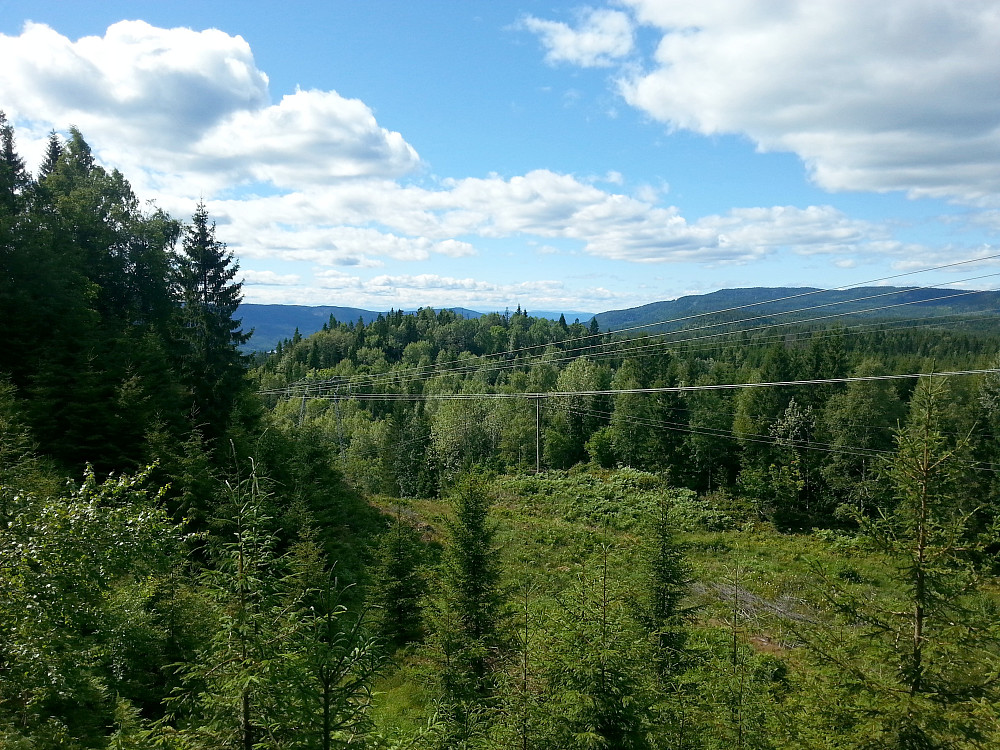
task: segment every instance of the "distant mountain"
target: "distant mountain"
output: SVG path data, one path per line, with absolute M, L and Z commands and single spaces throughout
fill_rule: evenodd
M 840 320 L 921 318 L 957 313 L 996 312 L 1000 303 L 1000 292 L 949 289 L 884 287 L 862 287 L 846 290 L 823 290 L 815 288 L 756 288 L 726 289 L 703 295 L 694 295 L 632 308 L 599 313 L 596 317 L 602 331 L 619 331 L 641 326 L 645 332 L 658 332 L 696 327 L 711 323 L 743 321 L 746 327 L 774 323 L 814 321 L 818 324 L 832 324 Z
M 675 300 L 656 302 L 637 307 L 594 314 L 589 312 L 527 311 L 530 316 L 556 320 L 563 314 L 569 323 L 577 319 L 587 325 L 595 316 L 602 331 L 621 331 L 641 326 L 644 332 L 663 332 L 723 322 L 747 321 L 743 325 L 749 327 L 777 323 L 814 321 L 821 325 L 859 319 L 887 319 L 920 318 L 958 313 L 995 312 L 1000 308 L 1000 292 L 925 288 L 863 287 L 846 290 L 823 290 L 816 288 L 773 288 L 757 287 L 719 290 L 708 294 L 685 296 Z M 379 312 L 350 307 L 244 304 L 237 311 L 245 330 L 254 329 L 254 335 L 244 349 L 251 351 L 270 351 L 281 340 L 291 338 L 297 328 L 303 337 L 319 331 L 331 316 L 341 322 L 356 322 L 359 318 L 367 324 L 377 318 Z M 467 318 L 479 318 L 484 313 L 464 308 L 447 308 Z
M 375 320 L 379 313 L 350 307 L 326 306 L 311 306 L 245 303 L 240 305 L 234 317 L 241 319 L 243 331 L 254 330 L 252 338 L 244 348 L 250 351 L 269 351 L 275 347 L 279 341 L 293 337 L 296 327 L 304 337 L 320 330 L 329 321 L 331 314 L 340 322 L 355 322 L 360 318 L 366 323 Z
M 553 320 L 557 320 L 563 315 L 568 323 L 572 323 L 577 320 L 584 324 L 588 324 L 595 314 L 591 312 L 567 311 L 563 312 L 557 311 L 544 311 L 528 310 L 528 316 Z

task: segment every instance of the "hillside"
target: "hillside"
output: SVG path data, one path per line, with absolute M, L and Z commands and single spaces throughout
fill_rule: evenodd
M 599 313 L 596 317 L 602 331 L 616 331 L 637 326 L 650 326 L 651 331 L 676 330 L 704 324 L 704 319 L 691 320 L 691 316 L 702 316 L 718 313 L 710 322 L 761 318 L 750 324 L 819 320 L 828 323 L 836 320 L 921 318 L 959 313 L 993 312 L 1000 301 L 1000 292 L 951 289 L 931 289 L 903 287 L 862 287 L 846 290 L 825 290 L 814 288 L 756 288 L 725 289 L 707 294 L 686 296 L 670 301 L 655 302 L 638 307 Z
M 1000 292 L 900 287 L 863 287 L 847 290 L 823 290 L 818 288 L 757 287 L 719 290 L 708 294 L 684 296 L 675 300 L 655 302 L 636 307 L 593 314 L 584 312 L 532 311 L 534 317 L 556 320 L 562 315 L 570 322 L 577 319 L 585 323 L 595 316 L 602 331 L 620 331 L 627 328 L 648 327 L 650 332 L 675 330 L 730 320 L 756 318 L 751 324 L 820 321 L 824 323 L 862 319 L 875 320 L 896 320 L 994 311 L 1000 303 Z M 271 351 L 280 340 L 291 338 L 297 328 L 304 337 L 316 332 L 333 317 L 340 322 L 356 322 L 359 318 L 367 324 L 375 320 L 381 312 L 338 306 L 267 305 L 244 303 L 239 308 L 244 330 L 254 329 L 254 335 L 244 348 L 249 351 Z M 481 317 L 484 313 L 463 308 L 446 308 L 468 319 Z M 735 308 L 741 308 L 738 313 L 727 314 Z M 711 322 L 704 319 L 705 315 L 713 315 Z

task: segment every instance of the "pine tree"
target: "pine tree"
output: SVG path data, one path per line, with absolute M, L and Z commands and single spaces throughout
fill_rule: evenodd
M 795 627 L 821 663 L 835 666 L 837 682 L 827 687 L 833 694 L 813 702 L 842 706 L 835 718 L 839 731 L 856 733 L 871 747 L 990 747 L 976 712 L 997 700 L 995 665 L 1000 648 L 995 601 L 983 593 L 984 583 L 974 563 L 981 549 L 969 527 L 974 510 L 967 494 L 967 441 L 944 430 L 949 390 L 941 378 L 926 378 L 915 388 L 906 425 L 896 433 L 897 451 L 883 468 L 897 504 L 874 517 L 857 517 L 871 544 L 891 562 L 903 591 L 894 597 L 878 596 L 822 570 L 821 590 L 845 627 Z
M 48 140 L 44 159 L 39 171 L 38 176 L 39 180 L 43 180 L 54 172 L 59 163 L 64 148 L 62 142 L 57 133 L 53 129 L 50 133 Z
M 505 617 L 504 595 L 500 586 L 500 560 L 495 544 L 496 529 L 490 518 L 491 501 L 484 479 L 475 475 L 468 475 L 459 482 L 453 497 L 454 515 L 448 525 L 448 540 L 445 548 L 440 581 L 441 593 L 434 605 L 434 644 L 441 660 L 441 704 L 448 726 L 449 741 L 454 746 L 467 741 L 477 733 L 494 691 L 494 671 L 502 646 L 502 624 Z
M 229 250 L 216 238 L 215 223 L 210 223 L 205 203 L 199 203 L 183 239 L 182 253 L 177 256 L 175 280 L 177 293 L 183 306 L 179 336 L 179 360 L 184 382 L 191 394 L 192 416 L 202 428 L 207 438 L 217 437 L 224 432 L 234 403 L 243 389 L 244 359 L 238 348 L 249 340 L 252 332 L 242 332 L 239 320 L 232 318 L 242 300 L 242 282 L 234 281 L 240 267 Z
M 4 113 L 0 110 L 0 217 L 4 217 L 4 221 L 0 223 L 4 232 L 9 225 L 6 220 L 7 215 L 11 217 L 20 212 L 21 197 L 30 182 L 23 160 L 17 153 L 14 142 L 13 128 L 8 122 Z

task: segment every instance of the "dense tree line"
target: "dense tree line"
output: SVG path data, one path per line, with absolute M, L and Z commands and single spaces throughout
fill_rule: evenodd
M 246 375 L 247 358 L 238 349 L 248 339 L 236 315 L 242 297 L 237 265 L 201 203 L 187 226 L 158 209 L 142 205 L 121 173 L 100 167 L 81 133 L 72 127 L 66 140 L 52 133 L 44 162 L 33 176 L 17 153 L 14 130 L 0 114 L 0 477 L 0 745 L 6 747 L 254 747 L 279 737 L 283 746 L 320 747 L 363 732 L 368 674 L 374 664 L 345 590 L 359 575 L 357 544 L 349 529 L 365 523 L 368 516 L 342 484 L 326 447 L 301 434 L 273 429 Z
M 367 491 L 406 496 L 431 496 L 473 464 L 513 472 L 542 468 L 566 469 L 584 462 L 604 467 L 625 466 L 668 476 L 674 484 L 702 492 L 722 492 L 783 529 L 846 522 L 854 510 L 874 512 L 887 502 L 887 488 L 874 469 L 880 457 L 894 450 L 893 431 L 905 415 L 915 379 L 800 384 L 783 387 L 711 389 L 717 385 L 859 378 L 950 369 L 990 368 L 1000 342 L 992 335 L 942 328 L 892 326 L 824 329 L 781 328 L 701 341 L 673 343 L 671 338 L 614 338 L 583 326 L 534 318 L 521 311 L 466 320 L 448 311 L 421 310 L 413 316 L 394 311 L 369 324 L 331 322 L 313 337 L 288 339 L 259 363 L 254 373 L 279 417 L 290 423 L 313 425 L 339 452 L 343 469 Z M 943 398 L 951 403 L 950 431 L 969 433 L 982 470 L 995 460 L 993 378 L 952 379 Z M 984 493 L 990 488 L 992 471 L 971 472 Z M 705 387 L 685 392 L 638 392 L 679 386 Z
M 991 587 L 996 569 L 997 376 L 887 378 L 891 374 L 993 368 L 1000 339 L 985 329 L 891 324 L 825 329 L 788 326 L 702 340 L 694 336 L 624 338 L 515 313 L 471 319 L 425 309 L 412 316 L 393 311 L 368 325 L 332 321 L 311 338 L 294 337 L 258 361 L 254 373 L 278 422 L 310 429 L 336 449 L 344 473 L 367 491 L 396 497 L 452 497 L 455 520 L 468 513 L 468 470 L 484 466 L 499 476 L 490 486 L 502 495 L 509 476 L 534 475 L 537 465 L 555 486 L 572 486 L 576 475 L 637 471 L 660 485 L 658 501 L 635 510 L 642 523 L 623 530 L 633 546 L 619 547 L 608 527 L 641 492 L 595 508 L 589 548 L 560 551 L 579 570 L 575 580 L 533 585 L 532 562 L 489 580 L 455 572 L 462 554 L 487 555 L 496 531 L 481 519 L 470 536 L 447 524 L 441 563 L 428 563 L 398 518 L 377 574 L 378 587 L 397 592 L 394 624 L 381 621 L 402 652 L 398 665 L 432 663 L 434 676 L 416 679 L 431 688 L 437 723 L 417 738 L 427 747 L 827 747 L 882 748 L 987 747 L 997 740 L 995 665 L 1000 647 Z M 716 613 L 710 626 L 690 608 L 692 579 L 673 531 L 694 514 L 707 529 L 720 522 L 766 526 L 788 533 L 820 528 L 880 561 L 890 583 L 880 585 L 852 568 L 814 567 L 802 609 L 768 604 L 746 587 L 751 574 L 737 558 L 725 579 L 714 584 Z M 780 610 L 776 626 L 800 652 L 776 659 L 748 635 L 762 605 Z M 500 582 L 507 586 L 494 616 L 492 647 L 464 628 L 461 608 L 495 595 Z M 513 497 L 504 509 L 513 527 L 526 522 Z M 711 388 L 737 383 L 791 383 L 781 387 Z M 656 390 L 689 385 L 709 387 L 677 392 Z M 411 576 L 420 566 L 428 572 L 420 585 Z M 460 594 L 455 580 L 478 587 Z
M 154 459 L 151 443 L 184 443 L 195 430 L 210 444 L 227 430 L 236 402 L 241 396 L 244 364 L 235 346 L 247 340 L 233 316 L 240 301 L 240 283 L 233 280 L 239 268 L 216 237 L 203 205 L 199 205 L 188 229 L 159 209 L 144 209 L 121 173 L 98 166 L 81 132 L 72 128 L 67 142 L 52 134 L 45 162 L 33 179 L 16 153 L 12 127 L 2 122 L 3 163 L 0 175 L 3 277 L 0 293 L 0 313 L 3 319 L 0 366 L 23 401 L 33 434 L 62 466 L 80 468 L 88 461 L 100 470 L 138 468 Z

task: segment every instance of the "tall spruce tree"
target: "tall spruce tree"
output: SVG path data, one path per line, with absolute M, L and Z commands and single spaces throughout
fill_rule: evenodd
M 871 545 L 888 561 L 902 586 L 898 594 L 881 593 L 869 586 L 853 584 L 822 569 L 819 589 L 838 616 L 838 621 L 811 626 L 792 624 L 818 661 L 835 669 L 826 694 L 811 701 L 814 705 L 837 706 L 836 711 L 815 712 L 824 733 L 832 723 L 843 738 L 863 738 L 863 744 L 843 746 L 922 748 L 951 747 L 988 747 L 996 745 L 996 725 L 981 719 L 980 711 L 998 701 L 996 665 L 1000 647 L 996 604 L 989 592 L 990 584 L 975 565 L 983 550 L 969 525 L 979 498 L 969 496 L 968 440 L 945 429 L 954 392 L 942 378 L 924 378 L 915 388 L 905 425 L 896 432 L 897 452 L 882 468 L 895 496 L 895 507 L 881 510 L 878 516 L 857 518 Z
M 23 160 L 18 154 L 15 147 L 13 127 L 9 124 L 4 113 L 0 110 L 0 210 L 12 216 L 19 211 L 22 194 L 30 183 L 30 178 L 25 168 Z M 4 221 L 4 227 L 8 226 Z
M 38 179 L 42 180 L 54 172 L 58 165 L 64 149 L 61 139 L 54 129 L 49 134 L 44 158 L 38 173 Z
M 225 431 L 232 408 L 243 386 L 244 358 L 237 347 L 249 340 L 251 334 L 241 331 L 241 320 L 232 318 L 242 300 L 242 282 L 234 280 L 240 268 L 225 244 L 217 239 L 214 222 L 210 222 L 206 206 L 200 202 L 194 214 L 191 226 L 187 227 L 176 265 L 176 290 L 183 306 L 178 337 L 180 368 L 184 382 L 191 394 L 192 418 L 208 438 L 217 437 Z
M 495 545 L 496 529 L 490 515 L 492 500 L 485 479 L 471 473 L 460 480 L 453 496 L 454 516 L 448 523 L 448 539 L 444 549 L 440 579 L 440 596 L 432 602 L 434 633 L 433 640 L 440 658 L 441 705 L 449 748 L 467 744 L 480 731 L 493 699 L 496 667 L 502 647 L 502 629 L 506 614 L 505 598 L 501 586 L 501 568 L 498 550 Z

